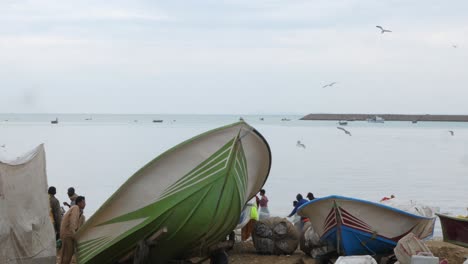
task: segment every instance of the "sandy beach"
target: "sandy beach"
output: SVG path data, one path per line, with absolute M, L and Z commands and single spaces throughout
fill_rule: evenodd
M 298 249 L 293 255 L 273 256 L 275 255 L 261 255 L 257 254 L 252 241 L 248 241 L 244 242 L 237 242 L 232 250 L 228 252 L 229 258 L 229 263 L 267 263 L 290 264 L 314 264 L 319 262 L 308 256 Z M 426 245 L 430 248 L 431 252 L 441 260 L 445 258 L 451 264 L 458 264 L 463 263 L 465 257 L 468 257 L 468 248 L 462 247 L 441 241 L 441 239 L 437 238 L 426 242 Z

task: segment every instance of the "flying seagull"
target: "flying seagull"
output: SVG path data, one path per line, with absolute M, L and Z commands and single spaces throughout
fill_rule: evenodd
M 331 87 L 337 83 L 338 82 L 333 82 L 328 84 L 327 84 L 322 87 L 322 88 Z
M 307 147 L 302 143 L 300 143 L 302 142 L 298 140 L 296 145 L 297 147 L 301 147 L 305 149 Z
M 454 132 L 451 130 L 447 131 L 452 135 L 450 136 L 454 136 Z
M 381 34 L 385 33 L 386 32 L 393 32 L 390 30 L 384 29 L 384 28 L 378 25 L 376 27 L 380 29 L 381 30 Z
M 337 129 L 343 130 L 347 135 L 352 136 L 350 132 L 347 130 L 341 127 L 337 127 Z

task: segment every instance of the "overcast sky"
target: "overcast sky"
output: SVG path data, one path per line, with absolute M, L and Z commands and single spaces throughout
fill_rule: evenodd
M 405 113 L 468 114 L 468 1 L 413 0 L 378 1 L 374 0 L 286 0 L 282 1 L 242 0 L 221 1 L 217 0 L 190 1 L 184 0 L 153 1 L 87 0 L 1 0 L 0 5 L 0 112 L 38 113 L 51 112 L 74 113 L 192 113 L 206 114 L 331 113 Z M 394 31 L 382 35 L 376 24 Z M 338 82 L 333 87 L 321 88 L 329 82 Z

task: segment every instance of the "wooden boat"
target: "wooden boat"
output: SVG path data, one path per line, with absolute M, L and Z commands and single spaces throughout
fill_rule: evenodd
M 154 121 L 153 119 L 153 123 L 162 123 L 163 121 L 164 120 L 159 120 L 155 119 Z
M 468 248 L 468 217 L 456 217 L 435 213 L 439 218 L 441 222 L 442 229 L 443 235 L 443 241 L 447 242 Z
M 399 239 L 411 232 L 421 239 L 431 238 L 434 229 L 435 217 L 425 217 L 413 214 L 385 205 L 364 200 L 334 195 L 323 198 L 317 198 L 301 206 L 298 211 L 298 214 L 309 218 L 314 229 L 318 234 L 321 240 L 326 242 L 330 247 L 335 248 L 340 255 L 380 255 L 391 254 Z
M 338 124 L 341 125 L 346 125 L 349 123 L 346 121 L 339 121 Z
M 51 124 L 58 124 L 58 118 L 56 118 L 56 119 L 51 121 Z
M 243 207 L 263 186 L 268 176 L 271 164 L 271 154 L 268 144 L 261 134 L 245 122 L 239 122 L 204 133 L 184 142 L 167 151 L 150 162 L 132 176 L 107 200 L 77 233 L 78 251 L 78 263 L 113 263 L 134 251 L 138 243 L 152 237 L 161 230 L 167 229 L 167 233 L 159 238 L 156 246 L 150 249 L 150 263 L 164 263 L 173 259 L 183 259 L 191 256 L 207 254 L 210 248 L 223 240 L 236 227 Z

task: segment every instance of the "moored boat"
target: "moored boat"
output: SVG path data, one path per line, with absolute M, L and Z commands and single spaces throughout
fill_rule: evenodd
M 207 132 L 180 144 L 169 150 L 150 162 L 131 177 L 105 202 L 80 230 L 77 236 L 78 246 L 78 263 L 113 263 L 134 251 L 138 243 L 152 237 L 162 229 L 168 231 L 157 240 L 157 245 L 150 248 L 150 263 L 164 263 L 172 259 L 181 259 L 206 254 L 209 249 L 223 240 L 236 227 L 243 207 L 261 188 L 267 179 L 271 164 L 271 154 L 268 144 L 261 134 L 245 122 L 239 122 Z
M 468 247 L 468 217 L 455 217 L 436 213 L 440 220 L 442 228 L 443 236 L 444 241 L 464 247 Z
M 359 199 L 333 195 L 327 197 L 315 199 L 305 204 L 299 208 L 298 213 L 301 216 L 308 217 L 314 229 L 318 234 L 321 241 L 327 242 L 330 248 L 334 248 L 340 255 L 380 255 L 391 254 L 399 239 L 411 232 L 423 240 L 431 237 L 434 229 L 435 217 L 426 217 L 410 213 L 388 206 L 381 204 Z
M 368 118 L 367 121 L 371 123 L 384 123 L 384 119 L 382 117 L 378 116 L 373 116 L 375 117 Z

